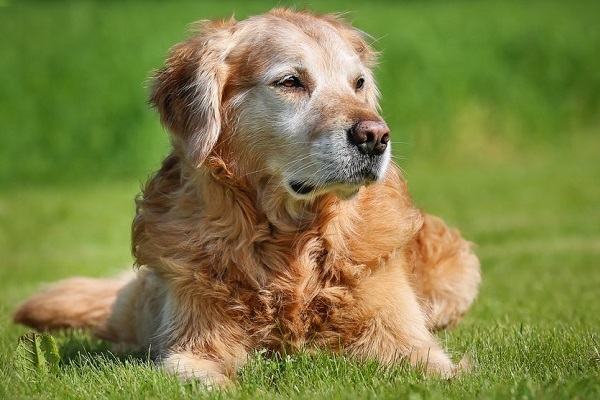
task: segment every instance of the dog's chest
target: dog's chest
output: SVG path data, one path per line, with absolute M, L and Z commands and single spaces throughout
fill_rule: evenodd
M 313 268 L 313 276 L 300 275 L 283 279 L 277 279 L 257 291 L 245 295 L 241 300 L 244 304 L 245 314 L 244 323 L 247 332 L 251 334 L 257 347 L 265 347 L 273 350 L 309 348 L 313 346 L 324 347 L 339 346 L 352 328 L 348 326 L 348 321 L 353 319 L 351 313 L 356 312 L 356 301 L 351 287 L 340 278 L 321 273 L 316 273 Z

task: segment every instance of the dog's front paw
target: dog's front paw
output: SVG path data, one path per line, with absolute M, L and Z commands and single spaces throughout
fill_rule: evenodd
M 444 351 L 438 348 L 432 347 L 421 348 L 415 349 L 411 352 L 410 357 L 411 364 L 417 368 L 423 370 L 428 376 L 436 376 L 445 379 L 450 379 L 460 370 L 459 366 L 455 365 Z
M 225 373 L 225 366 L 221 363 L 210 360 L 190 352 L 182 352 L 178 353 L 172 353 L 161 359 L 160 364 L 166 371 L 177 374 L 184 381 L 195 379 L 203 383 L 209 389 L 217 388 L 230 385 L 232 382 Z

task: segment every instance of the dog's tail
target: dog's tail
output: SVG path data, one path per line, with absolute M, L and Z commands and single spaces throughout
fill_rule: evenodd
M 93 331 L 102 330 L 111 315 L 111 310 L 119 292 L 132 278 L 131 273 L 114 279 L 97 279 L 77 277 L 59 281 L 26 301 L 19 307 L 14 315 L 14 322 L 19 323 L 43 331 L 71 328 L 80 328 Z

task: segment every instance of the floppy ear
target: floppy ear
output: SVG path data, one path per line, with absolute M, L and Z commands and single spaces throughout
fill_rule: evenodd
M 162 122 L 172 133 L 176 146 L 181 144 L 190 162 L 196 166 L 201 165 L 214 147 L 221 132 L 221 97 L 226 78 L 226 70 L 224 62 L 226 48 L 225 39 L 230 35 L 227 28 L 236 22 L 232 19 L 228 21 L 215 21 L 204 23 L 195 36 L 173 47 L 167 59 L 165 67 L 159 70 L 154 77 L 151 91 L 150 102 L 158 109 Z

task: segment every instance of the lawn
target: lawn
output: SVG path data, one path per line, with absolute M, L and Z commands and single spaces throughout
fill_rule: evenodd
M 147 108 L 144 80 L 160 64 L 168 47 L 184 37 L 185 25 L 195 19 L 229 15 L 234 10 L 239 17 L 266 10 L 275 4 L 223 1 L 218 3 L 71 3 L 24 3 L 0 9 L 0 35 L 2 44 L 0 98 L 0 255 L 0 398 L 295 398 L 299 399 L 426 398 L 600 398 L 600 54 L 600 7 L 594 2 L 374 2 L 314 3 L 311 8 L 322 11 L 355 11 L 347 16 L 377 39 L 375 46 L 384 53 L 377 72 L 383 96 L 382 110 L 394 134 L 396 162 L 403 168 L 416 203 L 460 228 L 476 244 L 485 277 L 478 301 L 459 328 L 438 335 L 457 361 L 465 354 L 473 360 L 473 371 L 449 381 L 426 378 L 402 365 L 392 368 L 323 355 L 286 355 L 270 360 L 257 353 L 241 372 L 233 389 L 208 393 L 196 384 L 182 385 L 176 378 L 163 374 L 143 355 L 113 354 L 108 343 L 96 341 L 83 332 L 55 333 L 63 361 L 58 372 L 44 377 L 21 379 L 14 371 L 13 355 L 18 337 L 29 330 L 10 323 L 10 315 L 18 303 L 45 283 L 71 275 L 108 276 L 130 267 L 129 226 L 134 213 L 133 199 L 149 172 L 156 168 L 169 143 L 153 111 Z

